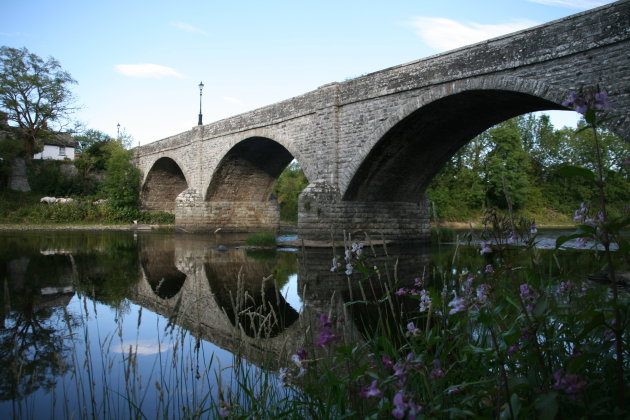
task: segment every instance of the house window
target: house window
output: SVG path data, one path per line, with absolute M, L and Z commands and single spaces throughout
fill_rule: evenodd
M 65 154 L 65 146 L 59 146 L 59 155 L 61 156 L 65 156 L 66 152 Z

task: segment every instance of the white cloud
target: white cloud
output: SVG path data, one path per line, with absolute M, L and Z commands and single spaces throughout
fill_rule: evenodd
M 155 64 L 146 63 L 144 64 L 123 64 L 115 65 L 114 67 L 117 72 L 126 76 L 142 78 L 154 78 L 159 79 L 163 77 L 174 77 L 182 79 L 185 77 L 174 69 L 166 66 Z
M 129 353 L 131 347 L 133 353 L 140 355 L 150 355 L 157 354 L 161 352 L 166 352 L 172 347 L 172 343 L 159 343 L 155 341 L 151 340 L 139 340 L 132 342 L 123 342 L 120 347 L 114 346 L 110 351 L 114 353 L 127 354 Z
M 243 104 L 243 101 L 239 99 L 231 97 L 223 96 L 222 96 L 219 98 L 226 102 L 234 104 L 241 105 Z
M 612 2 L 614 0 L 528 0 L 531 2 L 552 6 L 566 7 L 576 9 L 589 9 L 601 6 Z
M 201 29 L 190 24 L 184 22 L 178 21 L 174 22 L 171 22 L 170 25 L 171 26 L 184 31 L 187 32 L 203 35 L 203 36 L 208 37 L 209 35 L 208 33 Z
M 440 51 L 444 51 L 476 43 L 488 39 L 520 30 L 537 25 L 539 23 L 528 20 L 521 20 L 508 23 L 496 24 L 483 24 L 472 22 L 463 23 L 451 19 L 431 17 L 417 17 L 412 20 L 411 25 L 415 28 L 416 32 L 427 45 L 432 48 Z

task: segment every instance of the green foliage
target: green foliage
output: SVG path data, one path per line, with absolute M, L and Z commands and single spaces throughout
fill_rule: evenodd
M 250 246 L 276 246 L 276 239 L 275 235 L 271 232 L 267 231 L 260 231 L 251 236 L 246 239 L 245 243 Z
M 476 263 L 462 263 L 466 250 L 448 256 L 429 271 L 434 275 L 392 286 L 382 292 L 368 279 L 387 270 L 383 265 L 374 270 L 375 262 L 353 245 L 346 252 L 345 263 L 350 263 L 356 273 L 348 282 L 354 287 L 356 280 L 369 286 L 356 293 L 362 300 L 345 303 L 343 314 L 355 314 L 357 306 L 365 304 L 368 314 L 377 314 L 377 326 L 364 331 L 364 340 L 344 339 L 345 321 L 325 312 L 319 316 L 318 344 L 306 346 L 310 353 L 298 366 L 307 373 L 300 375 L 292 358 L 284 381 L 295 393 L 294 406 L 309 405 L 318 418 L 335 418 L 343 413 L 349 418 L 424 418 L 555 418 L 555 413 L 562 413 L 562 418 L 624 418 L 629 412 L 615 406 L 614 398 L 618 385 L 610 379 L 616 376 L 613 327 L 615 308 L 620 308 L 626 327 L 630 313 L 630 301 L 626 295 L 620 303 L 612 303 L 608 297 L 608 286 L 595 285 L 584 279 L 583 269 L 572 272 L 574 256 L 551 255 L 543 265 L 538 251 L 529 245 L 524 249 L 511 244 L 504 233 L 514 223 L 502 217 L 494 217 L 482 239 L 493 239 L 490 254 L 479 255 L 478 248 L 471 250 Z M 518 240 L 533 242 L 526 222 L 526 227 L 519 230 Z M 340 272 L 339 281 L 346 281 Z M 533 263 L 522 264 L 529 258 Z
M 459 150 L 434 179 L 426 192 L 429 199 L 435 203 L 440 219 L 460 221 L 474 219 L 483 207 L 506 208 L 508 196 L 515 210 L 550 221 L 569 220 L 575 210 L 584 201 L 588 202 L 597 199 L 597 188 L 593 181 L 578 175 L 569 179 L 563 176 L 562 167 L 577 167 L 582 175 L 594 171 L 595 154 L 589 133 L 584 130 L 585 123 L 581 122 L 577 129 L 565 128 L 556 130 L 545 115 L 539 117 L 529 114 L 503 122 L 481 134 Z M 629 145 L 608 131 L 601 131 L 601 137 L 603 165 L 610 213 L 620 215 L 630 199 L 630 171 L 620 165 L 630 152 Z
M 135 220 L 140 223 L 153 224 L 173 224 L 175 215 L 163 212 L 151 213 L 138 211 L 137 209 L 128 207 L 116 208 L 106 205 L 95 206 L 90 200 L 76 199 L 73 203 L 61 204 L 48 204 L 40 203 L 41 194 L 35 193 L 26 193 L 10 191 L 0 191 L 0 223 L 15 224 L 32 224 L 43 225 L 68 224 L 90 224 L 131 223 Z
M 456 235 L 454 230 L 443 227 L 438 228 L 440 229 L 435 228 L 431 228 L 430 234 L 431 238 L 431 242 L 435 243 L 440 242 L 451 242 L 455 240 Z
M 297 162 L 291 162 L 279 176 L 274 187 L 274 193 L 277 197 L 280 205 L 280 217 L 282 221 L 297 222 L 298 212 L 298 199 L 299 195 L 308 184 L 306 177 Z
M 33 192 L 45 196 L 65 197 L 92 194 L 95 189 L 93 184 L 89 178 L 82 177 L 72 172 L 72 168 L 73 162 L 50 160 L 33 160 L 28 167 L 29 183 Z M 66 166 L 66 171 L 61 169 Z
M 511 119 L 491 129 L 487 133 L 490 137 L 490 142 L 493 146 L 488 154 L 485 169 L 485 177 L 487 188 L 487 202 L 490 207 L 508 208 L 508 197 L 515 210 L 523 208 L 527 201 L 527 196 L 532 187 L 529 177 L 529 166 L 528 155 L 523 148 L 517 119 Z
M 140 172 L 131 162 L 133 152 L 124 149 L 121 143 L 116 141 L 106 143 L 106 148 L 109 155 L 105 166 L 106 172 L 106 176 L 101 188 L 104 195 L 108 200 L 107 205 L 112 211 L 123 217 L 131 216 L 135 210 L 137 217 L 137 210 L 139 202 L 140 178 Z
M 75 143 L 75 149 L 76 153 L 81 154 L 88 153 L 97 154 L 90 150 L 100 144 L 104 144 L 110 142 L 114 140 L 112 137 L 98 130 L 88 129 L 81 134 L 73 136 L 73 139 Z M 102 168 L 100 169 L 104 168 L 104 162 Z M 101 153 L 97 155 L 103 155 Z

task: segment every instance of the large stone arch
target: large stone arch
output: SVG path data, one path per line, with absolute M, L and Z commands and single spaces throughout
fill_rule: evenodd
M 162 211 L 174 213 L 175 211 L 176 198 L 180 193 L 188 188 L 188 183 L 180 165 L 172 157 L 159 157 L 153 164 L 147 174 L 143 183 L 140 196 L 143 209 L 149 211 Z
M 367 202 L 379 201 L 400 202 L 419 202 L 422 198 L 422 193 L 433 177 L 453 155 L 460 148 L 477 135 L 501 121 L 529 112 L 566 109 L 561 103 L 568 93 L 545 85 L 540 82 L 508 77 L 496 77 L 455 82 L 443 86 L 427 98 L 418 98 L 393 111 L 391 116 L 366 142 L 360 154 L 348 169 L 354 173 L 347 177 L 350 181 L 342 192 L 343 200 Z

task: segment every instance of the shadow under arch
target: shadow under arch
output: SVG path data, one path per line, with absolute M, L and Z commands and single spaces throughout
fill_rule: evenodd
M 206 194 L 206 201 L 263 202 L 270 200 L 274 183 L 280 174 L 293 159 L 293 155 L 281 144 L 271 139 L 264 137 L 250 137 L 240 142 L 230 149 L 222 159 L 214 173 Z
M 358 167 L 343 196 L 345 201 L 377 201 L 418 202 L 422 193 L 435 175 L 454 154 L 460 148 L 477 135 L 500 122 L 519 115 L 536 111 L 566 109 L 553 101 L 524 92 L 496 89 L 474 89 L 460 92 L 433 101 L 412 112 L 392 127 L 378 140 Z
M 148 282 L 155 295 L 162 299 L 168 300 L 176 296 L 184 286 L 187 276 L 174 266 L 175 256 L 175 248 L 148 246 L 145 243 L 140 252 L 140 262 L 145 275 Z
M 273 260 L 266 261 L 262 260 L 256 261 L 230 261 L 206 263 L 204 267 L 209 285 L 216 303 L 227 316 L 234 327 L 241 327 L 243 332 L 250 338 L 260 338 L 267 339 L 277 337 L 299 319 L 299 314 L 284 298 L 280 293 L 273 279 L 265 280 L 273 270 Z
M 155 161 L 148 173 L 145 181 L 142 187 L 140 198 L 144 210 L 151 211 L 163 211 L 171 213 L 175 213 L 175 208 L 176 198 L 180 193 L 188 188 L 188 184 L 181 168 L 171 157 L 162 157 Z

